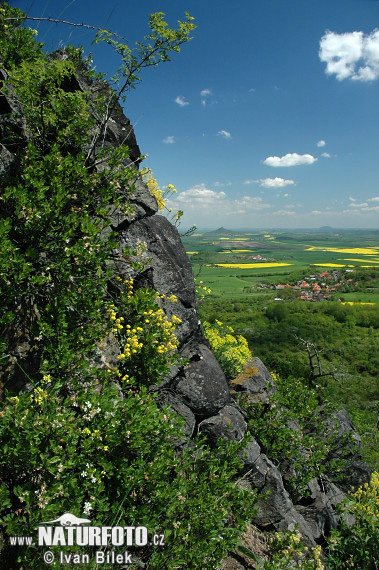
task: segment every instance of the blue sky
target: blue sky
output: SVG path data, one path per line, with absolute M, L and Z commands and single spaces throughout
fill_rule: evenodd
M 379 104 L 379 0 L 233 0 L 145 0 L 139 3 L 126 0 L 14 0 L 10 3 L 35 16 L 58 18 L 107 28 L 128 38 L 131 47 L 146 34 L 149 13 L 163 11 L 172 27 L 188 10 L 197 25 L 193 38 L 170 62 L 144 71 L 140 85 L 128 95 L 124 111 L 134 125 L 141 152 L 150 155 L 144 164 L 151 168 L 160 185 L 174 184 L 178 191 L 169 206 L 184 211 L 183 227 L 195 224 L 200 228 L 309 228 L 329 225 L 339 228 L 378 228 L 379 212 Z M 81 28 L 72 29 L 64 25 L 30 23 L 50 50 L 70 42 L 92 52 L 97 70 L 113 73 L 119 63 L 108 47 L 90 47 L 92 33 Z

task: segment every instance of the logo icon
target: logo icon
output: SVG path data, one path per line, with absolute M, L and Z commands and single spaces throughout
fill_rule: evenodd
M 62 527 L 69 526 L 78 526 L 82 524 L 92 523 L 90 519 L 82 518 L 78 517 L 71 513 L 65 513 L 56 519 L 49 521 L 44 521 L 38 524 L 40 524 L 40 525 L 44 524 L 48 524 L 59 523 Z

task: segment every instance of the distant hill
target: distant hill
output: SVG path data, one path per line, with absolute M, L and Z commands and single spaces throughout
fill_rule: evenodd
M 236 234 L 236 231 L 232 231 L 224 228 L 225 227 L 221 227 L 217 229 L 212 231 L 207 232 L 203 235 L 212 236 L 231 236 Z
M 323 226 L 321 227 L 320 227 L 318 231 L 325 232 L 337 231 L 334 229 L 336 228 L 334 228 L 330 226 Z

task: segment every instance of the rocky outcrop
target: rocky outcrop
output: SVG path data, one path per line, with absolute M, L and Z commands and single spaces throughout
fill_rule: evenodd
M 174 313 L 181 321 L 176 332 L 179 344 L 178 350 L 185 363 L 172 368 L 169 374 L 159 386 L 151 385 L 151 390 L 156 392 L 159 405 L 168 406 L 183 419 L 183 438 L 175 444 L 182 448 L 199 431 L 213 446 L 220 437 L 232 441 L 242 441 L 246 436 L 247 427 L 243 413 L 234 400 L 237 393 L 245 393 L 251 405 L 268 401 L 275 391 L 275 383 L 268 370 L 258 358 L 254 358 L 230 385 L 204 337 L 197 310 L 194 281 L 190 263 L 177 230 L 167 219 L 157 214 L 157 202 L 137 173 L 140 152 L 130 122 L 123 114 L 120 106 L 116 105 L 106 132 L 106 145 L 115 146 L 127 142 L 131 150 L 130 159 L 125 164 L 136 164 L 136 180 L 131 198 L 134 208 L 133 215 L 126 216 L 119 210 L 109 212 L 113 228 L 118 234 L 118 245 L 114 261 L 118 274 L 126 279 L 133 277 L 136 288 L 149 287 L 168 297 L 175 296 L 177 300 L 174 304 L 163 297 L 160 301 L 162 308 L 170 318 Z M 258 511 L 254 523 L 261 528 L 294 530 L 297 525 L 306 543 L 312 545 L 339 522 L 334 508 L 344 497 L 344 491 L 367 480 L 370 470 L 355 449 L 351 448 L 351 462 L 344 476 L 342 489 L 333 484 L 330 479 L 314 480 L 308 484 L 309 495 L 295 505 L 286 488 L 286 481 L 276 465 L 263 453 L 259 443 L 250 437 L 241 456 L 242 463 L 240 484 L 259 491 Z M 15 155 L 16 145 L 20 145 L 27 139 L 22 130 L 22 113 L 16 98 L 11 90 L 0 98 L 0 131 L 2 138 L 0 149 L 0 174 L 5 175 L 11 170 Z M 38 351 L 28 338 L 27 327 L 22 328 L 11 349 L 26 371 L 37 362 Z M 344 446 L 346 433 L 357 439 L 352 423 L 346 412 L 342 410 L 329 419 L 328 429 L 338 433 L 336 453 Z M 109 88 L 104 82 L 92 83 L 79 69 L 77 74 L 67 81 L 65 86 L 67 90 L 85 90 L 92 94 Z M 118 350 L 111 339 L 104 339 L 94 359 L 99 367 L 107 367 L 117 363 Z M 123 254 L 127 248 L 138 252 L 144 269 L 137 273 Z M 22 388 L 22 383 L 11 360 L 9 366 L 3 373 L 16 390 Z M 65 52 L 58 52 L 53 57 L 65 58 Z M 12 129 L 18 137 L 11 137 Z
M 231 381 L 232 394 L 240 392 L 244 393 L 248 395 L 249 402 L 253 404 L 261 401 L 266 402 L 268 398 L 274 394 L 276 388 L 273 380 L 269 372 L 262 362 L 259 358 L 254 357 L 249 363 L 247 363 L 243 370 L 235 379 Z

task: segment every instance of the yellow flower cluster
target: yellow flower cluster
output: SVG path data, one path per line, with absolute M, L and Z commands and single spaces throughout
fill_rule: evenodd
M 209 294 L 213 291 L 210 288 L 205 285 L 204 285 L 203 281 L 198 281 L 200 282 L 196 283 L 196 291 L 201 300 L 204 299 L 205 295 L 205 294 Z
M 209 342 L 213 351 L 221 366 L 225 374 L 230 377 L 235 376 L 252 357 L 247 340 L 241 335 L 234 335 L 234 331 L 232 327 L 223 325 L 221 321 L 215 320 L 215 327 L 204 321 L 205 335 Z
M 368 516 L 379 521 L 379 473 L 373 472 L 369 483 L 366 483 L 357 490 L 352 496 L 356 501 L 352 509 L 354 514 L 358 520 L 363 518 L 364 520 Z
M 38 387 L 33 390 L 33 394 L 31 396 L 31 400 L 41 406 L 46 399 L 47 397 L 47 392 L 41 388 L 39 387 Z
M 163 210 L 165 206 L 165 202 L 162 195 L 162 191 L 158 184 L 156 179 L 153 176 L 151 170 L 143 170 L 142 173 L 145 179 L 145 182 L 150 192 L 155 198 L 157 202 L 158 207 L 160 211 L 164 211 Z
M 139 334 L 143 333 L 144 329 L 140 327 L 133 328 L 133 330 L 129 324 L 126 327 L 126 341 L 121 354 L 116 357 L 120 360 L 130 358 L 131 355 L 137 353 L 139 349 L 143 347 L 143 343 L 139 339 Z
M 156 199 L 159 210 L 163 211 L 165 207 L 165 198 L 172 194 L 178 192 L 172 184 L 168 184 L 164 193 L 162 191 L 157 182 L 156 178 L 154 178 L 151 170 L 146 168 L 141 171 L 142 176 L 150 192 Z

